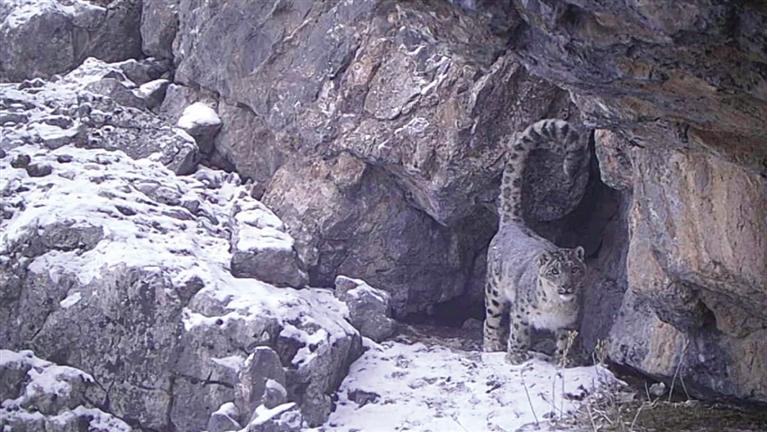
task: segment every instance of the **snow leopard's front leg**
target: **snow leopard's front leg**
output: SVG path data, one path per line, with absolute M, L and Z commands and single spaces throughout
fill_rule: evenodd
M 506 337 L 506 333 L 502 325 L 502 320 L 503 314 L 507 306 L 499 291 L 496 278 L 489 278 L 486 284 L 485 303 L 485 312 L 483 348 L 484 352 L 490 352 L 503 351 L 503 347 Z
M 564 328 L 560 328 L 555 331 L 556 349 L 555 359 L 558 364 L 563 367 L 566 367 L 574 364 L 573 360 L 569 358 L 572 353 L 568 352 L 571 348 L 572 340 L 575 336 L 575 331 Z
M 525 314 L 511 307 L 510 314 L 510 330 L 507 347 L 507 353 L 506 357 L 509 362 L 513 364 L 517 364 L 522 363 L 530 358 L 529 351 L 531 343 L 531 327 L 529 323 L 528 318 Z

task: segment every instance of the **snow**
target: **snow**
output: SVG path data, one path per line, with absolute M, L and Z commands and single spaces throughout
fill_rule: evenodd
M 16 352 L 4 349 L 0 349 L 0 368 L 20 369 L 24 365 L 31 367 L 36 367 L 41 368 L 46 367 L 52 363 L 46 361 L 34 356 L 33 352 L 28 350 L 24 350 Z
M 80 301 L 82 296 L 81 296 L 80 292 L 76 292 L 69 295 L 64 299 L 60 301 L 60 306 L 65 309 L 75 305 L 76 304 Z
M 283 250 L 292 251 L 294 244 L 293 238 L 285 232 L 285 227 L 282 221 L 264 205 L 257 201 L 251 201 L 251 208 L 243 209 L 236 213 L 235 218 L 238 229 L 237 234 L 236 249 L 242 251 Z
M 243 430 L 248 430 L 257 426 L 261 425 L 270 420 L 291 409 L 297 405 L 292 402 L 288 402 L 271 409 L 267 408 L 263 405 L 257 407 L 254 413 L 254 419 L 249 423 L 248 428 Z
M 212 358 L 211 361 L 218 365 L 237 372 L 241 369 L 244 364 L 245 360 L 244 356 L 233 355 L 221 358 Z
M 214 413 L 228 416 L 232 418 L 238 417 L 238 410 L 233 402 L 228 402 L 221 405 L 218 410 L 214 412 Z
M 545 428 L 548 418 L 560 416 L 577 408 L 579 399 L 599 388 L 618 383 L 617 379 L 605 368 L 596 366 L 562 369 L 540 359 L 535 359 L 520 365 L 511 365 L 505 361 L 503 353 L 484 353 L 404 341 L 387 341 L 379 345 L 366 339 L 369 350 L 351 366 L 350 372 L 340 388 L 338 405 L 326 424 L 313 431 L 423 431 L 514 431 L 523 426 L 538 423 L 541 429 Z M 353 401 L 355 392 L 366 396 Z
M 53 417 L 49 420 L 52 425 L 62 425 L 72 424 L 73 418 L 83 418 L 88 419 L 88 431 L 123 432 L 130 432 L 134 430 L 127 424 L 121 420 L 110 415 L 96 408 L 88 408 L 78 405 L 75 409 L 61 413 Z
M 187 130 L 193 129 L 198 126 L 217 126 L 222 124 L 221 120 L 215 111 L 207 105 L 201 102 L 196 102 L 185 108 L 177 123 L 177 127 Z

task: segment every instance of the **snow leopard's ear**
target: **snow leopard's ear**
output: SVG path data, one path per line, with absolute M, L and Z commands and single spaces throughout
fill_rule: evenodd
M 579 260 L 584 261 L 585 257 L 585 251 L 583 247 L 579 246 L 574 249 L 574 251 L 576 256 Z
M 543 251 L 538 255 L 537 259 L 537 263 L 539 267 L 543 266 L 550 262 L 551 261 L 553 257 L 552 256 L 549 252 L 545 251 Z

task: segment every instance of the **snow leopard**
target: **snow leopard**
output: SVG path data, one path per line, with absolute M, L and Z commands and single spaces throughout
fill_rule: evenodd
M 525 225 L 522 212 L 522 176 L 530 152 L 541 147 L 564 154 L 563 169 L 569 179 L 574 179 L 576 174 L 588 164 L 588 144 L 583 135 L 566 121 L 548 118 L 534 123 L 515 138 L 509 152 L 502 179 L 499 212 L 500 219 L 499 228 L 488 249 L 483 350 L 488 352 L 503 351 L 506 342 L 507 359 L 512 363 L 520 363 L 528 359 L 531 346 L 531 328 L 553 331 L 556 339 L 556 357 L 561 361 L 564 356 L 569 332 L 574 328 L 579 314 L 580 300 L 586 273 L 584 248 L 579 246 L 573 249 L 559 247 L 534 232 Z M 503 314 L 508 314 L 509 328 L 502 328 Z

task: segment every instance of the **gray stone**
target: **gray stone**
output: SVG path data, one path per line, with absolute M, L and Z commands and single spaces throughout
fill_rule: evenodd
M 116 0 L 105 7 L 89 2 L 74 2 L 68 5 L 52 0 L 41 0 L 30 6 L 25 2 L 16 2 L 5 0 L 0 4 L 0 81 L 20 81 L 27 78 L 66 73 L 79 65 L 88 57 L 94 57 L 109 61 L 117 61 L 141 56 L 141 39 L 139 29 L 142 2 L 135 0 Z M 35 7 L 35 13 L 29 13 L 28 7 Z
M 348 308 L 352 325 L 359 330 L 361 335 L 372 339 L 379 343 L 393 334 L 397 323 L 391 319 L 390 295 L 386 292 L 372 287 L 363 281 L 342 276 L 338 276 L 335 280 L 335 294 L 341 301 L 345 302 Z
M 589 2 L 538 0 L 516 0 L 515 4 L 525 20 L 514 43 L 516 56 L 536 75 L 562 85 L 572 92 L 588 123 L 596 127 L 617 130 L 641 146 L 687 148 L 713 151 L 718 155 L 757 173 L 766 172 L 763 162 L 767 157 L 767 106 L 763 89 L 767 79 L 761 71 L 767 39 L 763 38 L 763 25 L 767 20 L 767 12 L 755 4 L 688 0 L 673 3 Z M 742 23 L 732 35 L 731 22 Z M 571 40 L 583 41 L 575 48 L 570 44 Z
M 134 158 L 150 158 L 158 160 L 178 173 L 186 174 L 194 171 L 198 160 L 198 148 L 193 138 L 146 111 L 147 101 L 136 88 L 136 83 L 128 79 L 123 69 L 132 70 L 133 75 L 141 75 L 136 70 L 142 70 L 144 63 L 132 61 L 114 64 L 107 64 L 95 59 L 88 59 L 79 67 L 55 82 L 40 80 L 42 87 L 22 89 L 0 86 L 0 110 L 24 108 L 29 124 L 24 129 L 0 125 L 0 136 L 17 146 L 26 143 L 41 143 L 52 150 L 72 143 L 82 147 L 121 150 Z M 150 71 L 144 71 L 146 79 L 154 74 Z M 151 69 L 151 61 L 146 68 Z
M 221 128 L 222 122 L 215 110 L 209 106 L 201 102 L 197 102 L 185 108 L 177 122 L 177 126 L 185 131 L 194 138 L 198 146 L 203 153 L 210 153 L 213 148 L 213 141 Z
M 280 358 L 275 351 L 268 347 L 258 347 L 246 360 L 238 376 L 239 381 L 235 388 L 235 405 L 244 418 L 246 424 L 252 419 L 248 416 L 254 413 L 257 407 L 266 401 L 268 382 L 272 381 L 284 388 L 286 382 L 285 373 L 280 362 Z
M 175 83 L 171 83 L 166 90 L 166 95 L 161 105 L 155 110 L 159 115 L 175 125 L 182 115 L 185 108 L 197 102 L 201 102 L 215 109 L 217 108 L 218 101 L 214 95 L 204 91 L 195 89 Z
M 19 154 L 12 159 L 10 164 L 12 168 L 25 169 L 30 165 L 31 161 L 31 157 L 26 154 Z
M 303 265 L 294 246 L 294 239 L 287 233 L 282 221 L 261 203 L 254 201 L 250 207 L 236 209 L 233 215 L 231 224 L 233 228 L 231 243 L 232 252 L 231 267 L 232 274 L 237 277 L 253 277 L 279 286 L 304 287 L 308 282 L 308 276 L 303 269 Z
M 291 150 L 281 145 L 262 118 L 257 116 L 253 111 L 244 106 L 235 106 L 222 101 L 218 106 L 219 113 L 225 121 L 215 140 L 214 147 L 214 154 L 210 157 L 215 164 L 235 170 L 243 177 L 253 182 L 253 194 L 257 197 L 262 197 L 271 179 L 278 169 L 288 160 Z
M 144 100 L 145 106 L 149 109 L 155 108 L 161 105 L 165 98 L 167 89 L 170 84 L 170 81 L 166 79 L 159 79 L 142 84 L 136 92 L 139 97 Z
M 178 0 L 144 0 L 141 16 L 141 27 L 142 47 L 144 54 L 161 58 L 173 59 L 172 46 L 178 27 L 178 21 L 177 12 Z
M 287 391 L 284 386 L 284 385 L 279 382 L 272 379 L 266 379 L 265 391 L 263 397 L 263 405 L 268 409 L 272 409 L 287 402 Z
M 231 402 L 227 402 L 211 415 L 207 425 L 207 432 L 219 432 L 238 431 L 242 428 L 236 419 L 239 418 L 239 413 L 236 406 Z
M 35 431 L 42 430 L 59 432 L 79 431 L 97 425 L 112 432 L 128 432 L 132 430 L 127 424 L 111 415 L 93 407 L 91 402 L 86 395 L 104 397 L 105 395 L 90 375 L 73 367 L 61 366 L 39 358 L 27 350 L 18 352 L 2 349 L 0 353 L 0 381 L 3 385 L 1 397 L 5 400 L 0 408 L 0 429 L 18 431 Z
M 43 177 L 52 174 L 52 169 L 51 165 L 35 163 L 31 163 L 25 167 L 28 174 L 32 177 Z
M 767 344 L 761 343 L 767 318 L 763 312 L 766 298 L 763 289 L 767 266 L 759 239 L 764 238 L 765 225 L 752 222 L 765 213 L 763 196 L 767 193 L 767 181 L 735 165 L 712 156 L 643 150 L 634 154 L 635 175 L 634 196 L 629 222 L 632 227 L 627 262 L 628 279 L 631 291 L 620 310 L 620 317 L 611 331 L 610 355 L 615 361 L 629 365 L 670 383 L 674 376 L 685 381 L 691 394 L 706 397 L 721 395 L 754 401 L 767 399 L 764 391 L 767 374 L 764 361 Z M 741 200 L 750 204 L 742 207 Z

